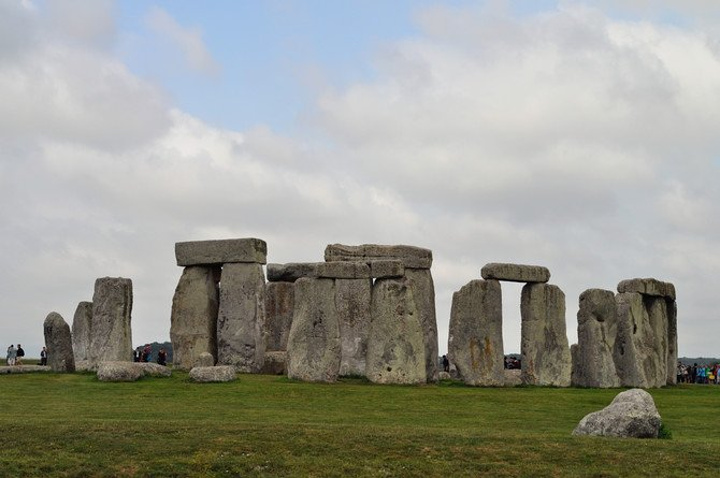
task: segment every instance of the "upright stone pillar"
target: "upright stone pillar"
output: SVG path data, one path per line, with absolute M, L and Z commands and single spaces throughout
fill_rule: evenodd
M 77 361 L 88 361 L 88 352 L 91 336 L 91 332 L 92 314 L 93 306 L 92 302 L 83 301 L 78 304 L 74 316 L 72 326 L 72 339 L 74 358 Z
M 448 359 L 455 365 L 462 380 L 467 384 L 477 386 L 503 386 L 505 381 L 504 376 L 504 356 L 502 332 L 502 296 L 500 283 L 496 280 L 473 280 L 453 294 L 449 328 L 448 351 Z
M 374 284 L 372 294 L 372 311 L 366 368 L 366 376 L 371 382 L 386 384 L 419 384 L 427 382 L 425 347 L 425 337 L 414 295 L 414 290 L 408 279 L 378 279 Z
M 557 286 L 541 283 L 528 283 L 522 288 L 521 303 L 521 378 L 524 384 L 566 387 L 571 384 L 571 357 L 566 333 L 565 316 L 565 295 Z
M 75 372 L 75 365 L 70 327 L 60 315 L 55 312 L 51 312 L 46 318 L 44 322 L 44 332 L 45 344 L 48 356 L 48 366 L 55 372 Z
M 341 342 L 341 354 L 340 375 L 355 375 L 364 376 L 366 372 L 366 365 L 367 345 L 371 319 L 371 300 L 372 278 L 362 278 L 360 279 L 335 279 L 335 306 L 339 322 Z
M 132 361 L 131 315 L 133 302 L 132 283 L 131 279 L 106 277 L 96 279 L 93 300 L 93 311 L 91 325 L 91 338 L 88 353 L 91 368 L 95 368 L 100 362 L 109 361 Z
M 336 382 L 340 369 L 341 354 L 340 329 L 335 302 L 335 280 L 327 278 L 300 278 L 295 283 L 295 304 L 292 324 L 288 341 L 287 360 L 288 378 L 314 382 Z
M 405 275 L 409 280 L 413 290 L 413 294 L 417 306 L 424 338 L 424 348 L 426 375 L 427 381 L 433 383 L 438 381 L 438 359 L 439 355 L 435 300 L 435 293 L 434 284 L 430 269 L 425 269 L 405 268 Z
M 220 284 L 220 297 L 217 327 L 218 347 L 218 363 L 222 365 L 233 365 L 238 372 L 251 373 L 260 373 L 264 362 L 265 344 L 263 333 L 265 317 L 265 289 L 264 274 L 260 263 L 230 263 L 223 266 Z
M 576 386 L 606 388 L 619 387 L 620 383 L 613 358 L 613 351 L 617 334 L 617 312 L 614 292 L 598 289 L 590 289 L 581 293 L 579 301 L 579 310 L 577 315 L 578 325 L 578 343 L 573 350 L 572 384 Z
M 220 266 L 189 266 L 184 269 L 175 291 L 172 306 L 170 336 L 173 348 L 173 367 L 180 370 L 189 370 L 199 364 L 200 354 L 209 353 L 217 359 L 217 320 L 219 304 L 219 293 L 218 282 L 220 274 Z
M 670 299 L 666 299 L 666 303 L 668 318 L 668 338 L 667 342 L 668 346 L 667 369 L 667 385 L 675 385 L 677 382 L 677 376 L 676 372 L 677 368 L 678 356 L 677 325 L 677 304 L 675 300 Z
M 267 352 L 283 351 L 287 350 L 288 339 L 291 326 L 293 319 L 294 301 L 294 284 L 291 282 L 269 282 L 266 284 L 265 301 L 266 325 L 265 330 L 265 346 Z

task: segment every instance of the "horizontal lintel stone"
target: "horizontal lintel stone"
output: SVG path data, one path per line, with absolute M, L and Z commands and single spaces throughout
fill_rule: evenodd
M 653 278 L 636 278 L 621 281 L 618 285 L 617 289 L 619 293 L 630 292 L 636 292 L 645 295 L 661 297 L 673 300 L 676 300 L 676 294 L 675 287 L 672 283 L 660 281 Z
M 254 263 L 265 264 L 267 259 L 267 245 L 264 240 L 253 238 L 180 242 L 175 244 L 175 253 L 178 266 L 205 265 L 230 263 Z
M 305 263 L 287 263 L 283 264 L 275 263 L 271 263 L 267 264 L 267 280 L 271 282 L 294 282 L 300 278 L 307 277 L 317 277 L 316 268 L 319 263 L 313 262 L 307 262 Z
M 542 266 L 526 265 L 507 263 L 487 263 L 481 270 L 481 277 L 486 280 L 492 279 L 504 281 L 531 283 L 547 283 L 550 278 L 550 273 L 547 267 Z
M 331 244 L 326 247 L 325 252 L 325 262 L 348 261 L 369 262 L 379 260 L 400 260 L 403 264 L 405 268 L 416 269 L 429 269 L 432 264 L 432 251 L 427 249 L 414 246 L 400 245 L 383 245 L 369 244 L 353 246 L 338 244 Z
M 403 262 L 400 260 L 377 260 L 369 262 L 372 278 L 388 278 L 401 277 L 405 275 L 405 268 Z
M 354 279 L 371 278 L 370 266 L 363 262 L 341 261 L 334 262 L 330 262 L 318 263 L 316 269 L 317 277 L 323 278 L 344 279 Z

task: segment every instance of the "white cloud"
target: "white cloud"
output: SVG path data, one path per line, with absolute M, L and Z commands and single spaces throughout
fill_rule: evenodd
M 146 16 L 146 23 L 148 27 L 167 41 L 179 51 L 186 66 L 193 70 L 205 74 L 214 75 L 220 72 L 220 66 L 207 48 L 203 40 L 203 35 L 201 30 L 197 28 L 187 28 L 182 26 L 170 15 L 165 10 L 154 6 Z

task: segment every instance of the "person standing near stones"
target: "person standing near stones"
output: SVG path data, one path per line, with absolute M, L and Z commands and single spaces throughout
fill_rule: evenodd
M 46 347 L 43 347 L 40 354 L 41 362 L 40 360 L 40 365 L 45 366 L 47 365 L 47 352 Z
M 443 355 L 442 360 L 443 365 L 443 369 L 445 372 L 449 372 L 449 360 L 447 356 L 448 355 Z
M 166 366 L 166 362 L 167 356 L 166 352 L 164 348 L 160 348 L 159 352 L 158 353 L 157 362 L 159 365 Z
M 13 344 L 12 344 L 8 347 L 6 356 L 7 364 L 10 366 L 14 366 L 16 362 L 17 351 L 16 350 Z
M 149 362 L 151 359 L 151 355 L 152 349 L 150 345 L 146 345 L 143 351 L 142 356 L 142 361 L 145 362 Z
M 17 345 L 16 354 L 16 365 L 22 365 L 22 360 L 25 355 L 24 349 L 21 347 L 21 343 Z
M 140 345 L 133 350 L 133 361 L 135 362 L 139 362 L 141 361 L 142 351 Z

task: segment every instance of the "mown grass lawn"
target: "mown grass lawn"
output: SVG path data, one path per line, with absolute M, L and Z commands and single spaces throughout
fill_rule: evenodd
M 0 476 L 120 476 L 143 477 L 205 476 L 410 476 L 425 477 L 494 476 L 501 477 L 532 476 L 661 477 L 720 476 L 720 387 L 690 385 L 650 391 L 673 439 L 665 440 L 631 440 L 571 437 L 570 432 L 584 415 L 607 405 L 620 390 L 533 388 L 494 389 L 465 387 L 451 382 L 422 387 L 378 386 L 351 379 L 333 385 L 301 383 L 274 376 L 242 375 L 237 382 L 225 384 L 196 384 L 188 382 L 186 374 L 176 372 L 171 378 L 146 378 L 134 383 L 101 383 L 91 374 L 33 374 L 0 376 L 0 426 L 4 443 L 0 447 Z

